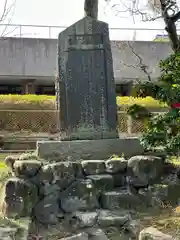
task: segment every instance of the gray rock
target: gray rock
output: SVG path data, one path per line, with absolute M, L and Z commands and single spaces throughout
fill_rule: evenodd
M 93 175 L 106 173 L 106 170 L 105 161 L 101 160 L 85 160 L 87 161 L 83 161 L 81 162 L 83 170 L 86 175 Z
M 75 172 L 75 177 L 78 178 L 84 178 L 84 174 L 82 166 L 80 161 L 78 162 L 72 162 Z
M 114 185 L 113 177 L 109 174 L 103 174 L 99 175 L 91 175 L 87 176 L 87 180 L 88 179 L 92 180 L 93 184 L 94 184 L 95 188 L 101 192 L 105 191 L 109 191 L 113 189 Z
M 1 205 L 0 207 L 2 212 L 4 216 L 9 217 L 25 217 L 30 215 L 34 206 L 38 199 L 37 190 L 35 186 L 29 182 L 25 180 L 14 177 L 7 180 L 4 185 L 1 192 Z
M 89 240 L 88 237 L 89 236 L 85 233 L 80 233 L 76 235 L 69 237 L 59 239 L 61 240 Z
M 89 240 L 109 240 L 109 239 L 106 235 L 102 229 L 94 229 L 93 232 L 92 230 L 90 235 L 89 233 Z
M 15 176 L 25 176 L 32 177 L 36 175 L 40 169 L 42 165 L 42 163 L 40 161 L 36 160 L 16 160 L 13 165 L 13 170 L 15 174 Z
M 162 176 L 164 166 L 164 162 L 162 158 L 153 156 L 134 156 L 128 160 L 128 175 L 133 178 L 135 178 L 141 182 L 145 182 L 143 183 L 148 184 L 155 182 L 154 181 Z
M 127 160 L 123 159 L 125 158 L 121 158 L 116 160 L 115 158 L 114 160 L 112 159 L 108 160 L 105 162 L 106 166 L 106 171 L 109 173 L 124 173 L 126 171 L 127 167 Z
M 131 216 L 125 212 L 124 213 L 122 212 L 117 213 L 119 212 L 114 213 L 116 212 L 104 211 L 100 211 L 100 214 L 98 216 L 98 224 L 103 228 L 111 227 L 112 226 L 120 226 L 118 227 L 126 225 L 130 222 L 131 218 Z
M 94 208 L 98 207 L 97 194 L 98 193 L 93 183 L 90 179 L 85 179 L 87 180 L 78 180 L 73 183 L 64 191 L 60 194 L 61 207 L 64 211 L 68 213 L 75 212 L 79 210 L 81 211 L 91 210 L 96 209 Z
M 74 215 L 77 219 L 79 223 L 78 226 L 81 227 L 91 227 L 95 225 L 97 221 L 98 213 L 96 212 L 76 212 Z
M 54 224 L 58 223 L 59 212 L 60 212 L 59 206 L 58 199 L 57 195 L 50 195 L 48 196 L 47 196 L 36 204 L 34 208 L 34 212 L 33 212 L 35 217 L 36 217 L 39 222 L 47 224 Z
M 133 194 L 129 189 L 123 188 L 125 189 L 119 189 L 115 191 L 107 192 L 101 194 L 101 196 L 100 200 L 102 208 L 107 209 L 123 209 L 128 208 L 133 209 L 137 207 L 142 205 L 142 202 L 138 195 Z
M 38 174 L 39 182 L 43 184 L 49 183 L 48 184 L 52 183 L 53 179 L 53 169 L 52 169 L 50 164 L 49 164 L 42 166 L 42 167 Z
M 140 232 L 139 236 L 139 240 L 173 240 L 173 237 L 169 235 L 165 234 L 161 232 L 157 229 L 153 227 L 150 227 L 146 228 Z
M 75 172 L 74 167 L 72 162 L 56 162 L 58 163 L 53 163 L 48 165 L 47 167 L 51 168 L 53 173 L 53 179 L 52 183 L 58 185 L 60 190 L 63 190 L 67 188 L 75 179 Z
M 59 192 L 59 186 L 56 184 L 51 184 L 47 183 L 43 185 L 41 187 L 40 185 L 39 193 L 41 196 L 45 196 L 55 193 L 55 195 L 58 190 Z
M 151 186 L 149 190 L 151 193 L 152 197 L 154 197 L 157 201 L 158 202 L 159 200 L 159 203 L 167 203 L 173 206 L 177 205 L 179 203 L 180 197 L 180 184 L 172 183 L 168 185 L 166 184 L 155 184 Z
M 126 182 L 126 177 L 120 173 L 114 173 L 116 174 L 112 174 L 114 185 L 116 187 L 121 187 L 125 186 Z

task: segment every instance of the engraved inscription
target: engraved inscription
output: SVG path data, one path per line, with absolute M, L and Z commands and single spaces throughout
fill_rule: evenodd
M 69 44 L 70 45 L 88 44 L 103 44 L 103 39 L 101 34 L 86 34 L 84 35 L 70 35 L 68 36 Z
M 87 34 L 85 35 L 69 35 L 68 38 L 68 44 L 69 42 L 68 50 L 76 50 L 80 49 L 84 50 L 99 49 L 103 49 L 103 39 L 101 34 Z

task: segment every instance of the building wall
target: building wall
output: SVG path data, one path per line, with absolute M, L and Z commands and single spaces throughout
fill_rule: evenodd
M 54 76 L 56 75 L 57 63 L 57 40 L 55 39 L 12 38 L 0 39 L 0 82 L 20 79 L 24 80 L 31 79 L 35 79 L 42 83 L 49 83 L 54 81 Z M 139 61 L 142 60 L 143 64 L 148 65 L 148 72 L 151 74 L 152 78 L 157 78 L 159 74 L 158 62 L 162 59 L 165 59 L 171 51 L 169 43 L 149 42 L 136 42 L 132 43 L 133 51 L 132 49 L 127 42 L 112 42 L 112 51 L 114 68 L 114 72 L 116 84 L 120 83 L 126 80 L 147 79 L 147 76 L 141 71 Z M 137 53 L 140 59 L 132 52 Z

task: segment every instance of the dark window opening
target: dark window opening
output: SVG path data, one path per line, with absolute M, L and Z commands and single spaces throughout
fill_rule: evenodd
M 55 86 L 53 85 L 46 86 L 38 85 L 36 87 L 36 94 L 39 95 L 55 95 Z
M 22 92 L 22 87 L 21 85 L 7 84 L 5 85 L 0 85 L 0 94 L 21 94 Z
M 131 94 L 132 86 L 132 82 L 128 82 L 128 83 L 117 84 L 116 87 L 116 94 L 120 96 L 130 96 Z

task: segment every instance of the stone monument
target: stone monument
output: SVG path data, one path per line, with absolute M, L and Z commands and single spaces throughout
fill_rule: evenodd
M 60 141 L 41 141 L 37 142 L 37 152 L 39 157 L 45 159 L 52 161 L 74 161 L 82 159 L 106 159 L 114 154 L 128 156 L 142 153 L 143 151 L 138 139 L 119 139 L 116 129 L 116 98 L 112 58 L 109 36 L 108 24 L 97 20 L 98 0 L 86 0 L 84 5 L 85 13 L 85 17 L 74 24 L 59 34 L 58 45 L 58 75 L 56 83 L 56 94 L 58 115 L 58 119 L 60 130 Z
M 74 24 L 59 34 L 58 43 L 58 66 L 59 80 L 57 89 L 59 89 L 59 94 L 57 94 L 57 106 L 59 106 L 59 110 L 58 121 L 60 124 L 61 140 L 75 140 L 94 139 L 117 138 L 116 123 L 116 98 L 112 58 L 109 36 L 108 24 L 97 20 L 98 10 L 98 0 L 85 0 L 84 8 L 85 12 L 85 17 Z

